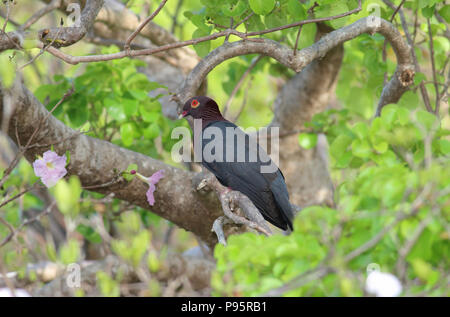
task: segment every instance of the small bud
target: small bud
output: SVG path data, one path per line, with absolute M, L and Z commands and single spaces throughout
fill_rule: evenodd
M 136 174 L 136 170 L 132 170 L 131 169 L 130 174 L 135 175 Z

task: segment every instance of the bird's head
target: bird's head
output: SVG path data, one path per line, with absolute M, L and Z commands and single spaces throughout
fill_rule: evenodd
M 191 98 L 184 104 L 182 112 L 180 115 L 180 118 L 185 117 L 190 115 L 195 119 L 212 119 L 216 118 L 218 119 L 222 118 L 219 108 L 216 102 L 212 99 L 206 96 L 197 96 L 192 98 Z

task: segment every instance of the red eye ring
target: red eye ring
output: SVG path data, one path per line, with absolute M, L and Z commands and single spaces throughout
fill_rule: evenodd
M 192 99 L 191 106 L 193 108 L 194 108 L 198 107 L 200 103 L 199 104 L 198 100 L 194 99 L 193 101 Z

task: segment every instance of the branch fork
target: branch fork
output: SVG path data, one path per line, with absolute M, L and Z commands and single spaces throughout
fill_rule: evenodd
M 262 216 L 250 200 L 246 196 L 241 193 L 222 186 L 214 176 L 211 174 L 201 179 L 201 180 L 196 187 L 196 190 L 213 190 L 216 192 L 221 204 L 225 216 L 219 216 L 214 222 L 211 231 L 215 232 L 218 238 L 219 243 L 226 245 L 225 235 L 222 227 L 226 224 L 233 224 L 242 225 L 268 236 L 273 234 Z M 244 216 L 237 214 L 242 212 Z

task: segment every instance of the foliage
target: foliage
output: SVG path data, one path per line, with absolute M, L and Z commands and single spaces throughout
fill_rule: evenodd
M 307 149 L 316 147 L 318 133 L 325 133 L 329 144 L 330 166 L 335 186 L 335 208 L 311 206 L 300 211 L 295 220 L 293 233 L 289 236 L 277 235 L 270 237 L 247 234 L 231 237 L 226 247 L 218 245 L 215 250 L 217 269 L 212 281 L 216 296 L 257 296 L 282 286 L 319 268 L 331 268 L 333 272 L 320 279 L 277 293 L 289 296 L 363 296 L 367 266 L 372 263 L 380 265 L 382 271 L 398 274 L 403 284 L 405 294 L 449 295 L 446 288 L 448 275 L 450 199 L 449 126 L 448 111 L 441 119 L 426 111 L 417 86 L 429 76 L 418 72 L 412 91 L 407 91 L 398 104 L 385 106 L 380 118 L 372 118 L 381 92 L 384 74 L 393 72 L 395 64 L 391 51 L 387 51 L 387 63 L 382 61 L 383 37 L 376 34 L 362 36 L 345 44 L 345 55 L 337 90 L 338 99 L 344 106 L 339 110 L 331 109 L 317 115 L 304 127 L 312 132 L 299 133 L 299 145 Z M 436 1 L 406 1 L 406 10 L 419 10 L 420 31 L 428 32 L 425 18 L 431 18 L 436 69 L 443 69 L 448 60 L 448 40 L 441 35 L 445 26 L 434 19 L 426 10 L 447 10 Z M 428 43 L 416 50 L 420 64 L 430 57 L 425 54 Z M 360 252 L 358 248 L 381 234 L 374 245 Z M 389 8 L 381 6 L 381 16 L 387 20 L 393 12 Z M 428 80 L 426 87 L 431 96 L 433 86 Z M 444 72 L 438 72 L 439 82 L 444 82 Z M 325 10 L 323 17 L 335 14 L 332 10 Z M 336 20 L 331 26 L 337 27 L 341 20 Z M 346 19 L 350 21 L 358 18 L 353 16 Z M 393 230 L 382 231 L 391 225 Z M 335 2 L 337 8 L 341 3 Z
M 278 235 L 267 237 L 250 234 L 235 236 L 229 239 L 227 247 L 217 246 L 215 252 L 218 263 L 213 285 L 218 295 L 236 295 L 251 296 L 263 294 L 271 289 L 281 286 L 295 277 L 321 266 L 331 266 L 336 271 L 319 282 L 314 282 L 287 292 L 286 296 L 360 296 L 364 287 L 363 282 L 368 264 L 377 263 L 387 272 L 395 272 L 404 261 L 409 264 L 406 274 L 409 295 L 434 290 L 430 294 L 445 294 L 446 282 L 441 283 L 449 269 L 447 260 L 450 255 L 450 248 L 447 225 L 450 217 L 450 165 L 448 148 L 450 131 L 441 127 L 435 116 L 421 109 L 412 112 L 395 104 L 384 107 L 381 117 L 368 124 L 360 121 L 354 124 L 349 123 L 349 110 L 332 110 L 316 115 L 309 125 L 327 134 L 330 145 L 331 166 L 337 183 L 335 197 L 337 207 L 311 206 L 302 210 L 295 219 L 294 232 L 288 236 Z M 393 226 L 392 230 L 383 234 L 375 245 L 351 259 L 346 259 L 349 254 L 372 239 L 389 226 Z M 398 254 L 412 239 L 423 222 L 428 224 L 416 239 L 413 247 L 403 260 Z
M 378 34 L 365 34 L 344 44 L 345 53 L 336 89 L 336 100 L 327 111 L 315 115 L 298 136 L 299 147 L 315 152 L 319 134 L 326 135 L 329 146 L 329 166 L 335 189 L 335 206 L 309 206 L 299 212 L 294 223 L 294 232 L 289 235 L 276 234 L 270 237 L 249 233 L 229 237 L 227 246 L 217 245 L 213 253 L 218 264 L 211 281 L 213 295 L 238 296 L 256 296 L 285 285 L 293 280 L 299 283 L 279 295 L 294 296 L 363 296 L 367 266 L 372 263 L 380 264 L 382 271 L 392 273 L 402 280 L 405 295 L 448 295 L 450 192 L 450 120 L 448 103 L 437 116 L 426 110 L 419 85 L 424 85 L 434 108 L 436 96 L 431 64 L 434 59 L 438 89 L 446 88 L 450 43 L 444 35 L 450 21 L 450 7 L 439 0 L 404 1 L 403 7 L 410 31 L 415 37 L 415 53 L 422 71 L 415 74 L 414 84 L 397 103 L 385 106 L 379 118 L 373 118 L 385 78 L 393 74 L 396 64 L 395 54 L 388 44 L 383 58 L 384 38 Z M 66 230 L 61 242 L 36 233 L 24 224 L 27 219 L 51 207 L 46 199 L 31 190 L 0 209 L 0 216 L 19 233 L 9 243 L 0 248 L 0 270 L 17 271 L 21 277 L 27 275 L 27 263 L 46 261 L 68 264 L 112 254 L 137 271 L 145 285 L 138 295 L 161 296 L 163 285 L 155 277 L 163 271 L 168 251 L 182 252 L 197 244 L 195 237 L 147 211 L 104 195 L 91 193 L 83 189 L 77 177 L 59 182 L 48 194 L 61 212 L 60 218 L 40 217 L 42 227 L 49 232 L 55 221 Z M 174 165 L 169 154 L 175 141 L 170 138 L 171 130 L 187 122 L 169 120 L 164 115 L 158 98 L 171 93 L 163 85 L 149 80 L 141 71 L 148 64 L 138 59 L 124 59 L 76 66 L 54 65 L 55 57 L 45 53 L 23 71 L 27 85 L 50 110 L 71 87 L 75 92 L 57 108 L 53 115 L 67 125 L 91 136 L 103 139 Z M 236 29 L 242 32 L 250 32 L 273 28 L 306 19 L 337 15 L 356 8 L 358 1 L 306 0 L 184 0 L 174 30 L 179 39 L 185 40 L 209 35 L 249 18 Z M 294 73 L 266 56 L 254 67 L 231 104 L 229 112 L 237 114 L 248 93 L 248 103 L 236 123 L 243 127 L 260 127 L 269 123 L 273 115 L 272 106 L 281 87 Z M 256 56 L 250 55 L 225 61 L 208 75 L 208 94 L 223 105 Z M 38 182 L 29 163 L 22 159 L 0 190 L 0 204 Z M 331 28 L 340 28 L 370 14 L 376 6 L 382 18 L 389 20 L 394 12 L 381 0 L 362 1 L 362 10 L 356 14 L 326 22 Z M 106 296 L 123 296 L 121 285 L 126 283 L 123 270 L 118 272 L 97 272 L 97 293 Z M 4 51 L 0 56 L 0 80 L 6 88 L 13 83 L 18 59 L 26 56 L 19 51 L 15 57 Z M 294 49 L 298 32 L 298 27 L 263 35 Z M 172 28 L 177 1 L 168 1 L 166 7 L 153 21 L 167 29 Z M 126 6 L 142 17 L 148 16 L 157 3 L 140 0 L 123 0 Z M 316 24 L 307 24 L 302 27 L 298 44 L 300 49 L 315 43 Z M 224 42 L 223 38 L 193 45 L 197 54 L 202 58 Z M 328 273 L 309 282 L 301 283 L 303 277 L 322 268 L 331 269 Z M 93 48 L 96 54 L 118 53 L 119 47 Z M 137 166 L 131 166 L 125 171 L 115 171 L 130 181 Z M 0 242 L 10 234 L 9 228 L 0 223 Z M 80 43 L 69 50 L 75 55 L 90 45 Z M 22 23 L 29 17 L 22 9 L 13 19 Z M 431 55 L 427 18 L 430 24 L 434 47 Z M 6 169 L 0 152 L 0 180 Z M 402 28 L 398 13 L 393 22 L 398 29 Z M 446 21 L 447 25 L 437 19 L 436 12 Z M 231 35 L 229 41 L 242 40 Z M 40 50 L 34 49 L 30 53 L 35 56 Z M 417 30 L 413 25 L 417 13 Z M 397 7 L 402 1 L 392 1 Z M 6 32 L 13 30 L 9 23 Z

